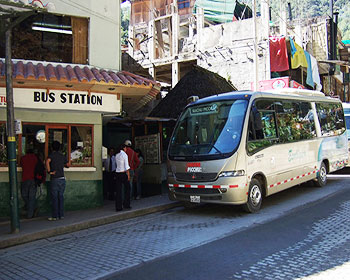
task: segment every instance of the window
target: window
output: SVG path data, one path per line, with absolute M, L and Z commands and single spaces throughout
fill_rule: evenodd
M 33 150 L 34 153 L 41 157 L 46 158 L 52 151 L 52 145 L 53 141 L 58 141 L 61 145 L 60 151 L 66 156 L 70 166 L 93 166 L 93 125 L 56 125 L 48 124 L 26 123 L 22 123 L 22 134 L 17 136 L 17 147 L 16 151 L 17 155 L 17 164 L 20 160 L 20 157 L 26 154 L 28 150 Z M 0 123 L 0 166 L 7 166 L 7 146 L 6 123 Z
M 0 166 L 7 165 L 7 140 L 6 131 L 6 127 L 5 123 L 1 123 L 0 126 Z
M 248 142 L 247 147 L 248 153 L 254 153 L 262 149 L 272 145 L 277 142 L 277 138 L 276 121 L 273 102 L 270 100 L 259 100 L 254 102 L 251 109 L 249 121 L 248 132 Z
M 31 16 L 13 28 L 12 51 L 12 58 L 31 60 L 70 63 L 88 64 L 88 19 L 75 17 L 53 15 L 55 14 L 42 13 L 42 14 Z M 0 56 L 5 58 L 5 36 L 0 36 Z
M 252 106 L 250 114 L 248 130 L 248 140 L 247 147 L 248 153 L 253 153 L 276 143 L 285 143 L 310 139 L 316 137 L 315 125 L 310 102 L 287 101 L 257 100 Z
M 178 3 L 178 7 L 179 9 L 188 8 L 190 7 L 190 0 L 179 0 Z
M 307 102 L 279 101 L 275 103 L 277 111 L 277 120 L 280 143 L 284 143 L 309 139 L 316 137 L 315 125 L 311 109 L 311 104 Z
M 322 136 L 326 136 L 339 135 L 345 132 L 345 128 L 344 115 L 342 107 L 343 106 L 339 103 L 317 103 L 316 106 L 317 112 L 319 119 L 321 128 L 321 132 Z
M 0 124 L 0 166 L 6 166 L 8 165 L 7 152 L 7 139 L 6 124 L 7 123 L 3 122 L 1 123 Z M 17 134 L 16 136 L 16 153 L 17 161 L 19 161 L 19 155 L 20 149 L 19 151 L 20 143 L 20 139 Z
M 92 126 L 71 126 L 71 155 L 70 159 L 72 165 L 79 165 L 92 166 Z

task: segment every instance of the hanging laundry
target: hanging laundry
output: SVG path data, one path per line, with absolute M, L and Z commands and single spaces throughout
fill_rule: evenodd
M 312 87 L 314 87 L 314 84 L 312 72 L 312 67 L 310 55 L 307 51 L 304 51 L 305 56 L 307 61 L 307 75 L 306 84 Z
M 288 59 L 286 43 L 285 37 L 271 37 L 269 38 L 270 50 L 270 62 L 271 72 L 280 72 L 284 71 L 289 70 L 289 66 Z
M 305 54 L 303 49 L 296 43 L 294 43 L 294 44 L 296 51 L 292 57 L 291 59 L 291 63 L 292 69 L 295 69 L 301 66 L 306 68 L 308 66 Z
M 312 75 L 313 79 L 315 85 L 316 83 L 316 90 L 320 91 L 322 88 L 320 77 L 319 73 L 318 66 L 316 58 L 311 55 L 310 55 L 312 71 Z
M 295 47 L 293 39 L 290 37 L 289 36 L 289 40 L 291 48 L 291 53 L 292 59 L 294 55 L 297 51 L 296 47 Z

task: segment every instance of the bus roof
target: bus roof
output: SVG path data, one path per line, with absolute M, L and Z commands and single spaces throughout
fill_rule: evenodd
M 321 92 L 317 91 L 301 89 L 287 88 L 271 90 L 258 92 L 250 91 L 236 91 L 209 96 L 198 100 L 188 105 L 197 105 L 205 103 L 218 101 L 240 99 L 244 99 L 249 100 L 253 97 L 271 97 L 271 98 L 275 97 L 292 98 L 290 99 L 296 98 L 308 101 L 323 101 L 328 100 L 326 101 L 340 102 L 340 99 L 330 97 Z M 350 103 L 349 106 L 350 109 Z

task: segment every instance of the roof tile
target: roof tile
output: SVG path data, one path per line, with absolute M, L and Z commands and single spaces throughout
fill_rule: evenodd
M 147 86 L 152 85 L 158 85 L 155 81 L 124 71 L 116 72 L 109 70 L 93 68 L 92 69 L 85 65 L 73 65 L 49 64 L 45 65 L 42 63 L 35 64 L 31 61 L 19 60 L 13 61 L 13 78 L 22 79 L 31 79 L 52 81 L 56 80 L 78 82 L 89 82 L 94 81 L 118 84 L 131 85 L 143 85 Z M 5 79 L 5 61 L 0 58 L 0 79 Z
M 25 78 L 35 79 L 36 78 L 35 75 L 35 68 L 32 62 L 28 62 L 30 63 L 26 64 L 27 68 L 26 66 L 26 71 Z
M 86 65 L 83 69 L 90 83 L 92 80 L 97 80 L 90 69 L 89 69 Z
M 64 69 L 62 65 L 58 65 L 56 68 L 57 72 L 57 79 L 60 80 L 68 80 L 66 69 L 65 68 Z
M 57 80 L 57 76 L 59 75 L 56 75 L 55 70 L 55 69 L 52 64 L 48 64 L 50 65 L 47 65 L 46 70 L 46 76 L 48 80 Z
M 92 68 L 91 70 L 94 75 L 99 82 L 103 81 L 101 80 L 105 81 L 103 77 L 100 73 L 96 68 Z
M 130 84 L 129 80 L 128 80 L 122 72 L 118 72 L 120 73 L 117 73 L 117 75 L 121 80 L 124 84 Z
M 83 69 L 77 66 L 76 66 L 73 68 L 75 73 L 76 73 L 76 75 L 80 82 L 87 82 L 88 80 L 87 75 L 86 77 L 85 71 L 81 70 Z
M 16 69 L 15 67 L 13 68 L 17 70 L 14 70 L 17 77 L 20 78 L 24 78 L 24 74 L 25 70 L 24 67 L 23 62 L 19 61 L 21 62 L 18 62 L 16 65 Z
M 39 63 L 36 68 L 36 78 L 39 80 L 46 80 L 45 69 L 42 63 Z
M 68 79 L 71 81 L 78 81 L 78 79 L 73 69 L 69 64 L 66 68 L 68 75 Z

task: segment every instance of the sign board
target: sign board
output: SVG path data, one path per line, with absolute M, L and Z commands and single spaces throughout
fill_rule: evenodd
M 40 109 L 84 111 L 91 111 L 105 113 L 120 113 L 121 109 L 121 102 L 115 94 L 108 94 L 83 91 L 53 90 L 37 89 L 13 88 L 14 106 L 16 108 L 20 108 L 40 110 Z M 6 107 L 6 88 L 0 88 L 0 107 Z
M 145 163 L 150 164 L 157 164 L 161 163 L 160 154 L 160 133 L 156 134 L 141 136 L 135 137 L 135 149 L 138 149 L 137 148 L 141 150 L 144 156 Z
M 259 87 L 258 91 L 263 91 L 271 89 L 289 88 L 289 77 L 280 77 L 282 78 L 278 78 L 267 80 L 259 81 Z M 254 83 L 251 83 L 251 90 L 254 90 Z
M 293 88 L 301 89 L 305 89 L 305 87 L 301 84 L 293 80 L 291 80 L 290 83 L 290 87 Z
M 14 126 L 15 130 L 15 133 L 18 134 L 22 134 L 22 124 L 21 120 L 15 120 Z

